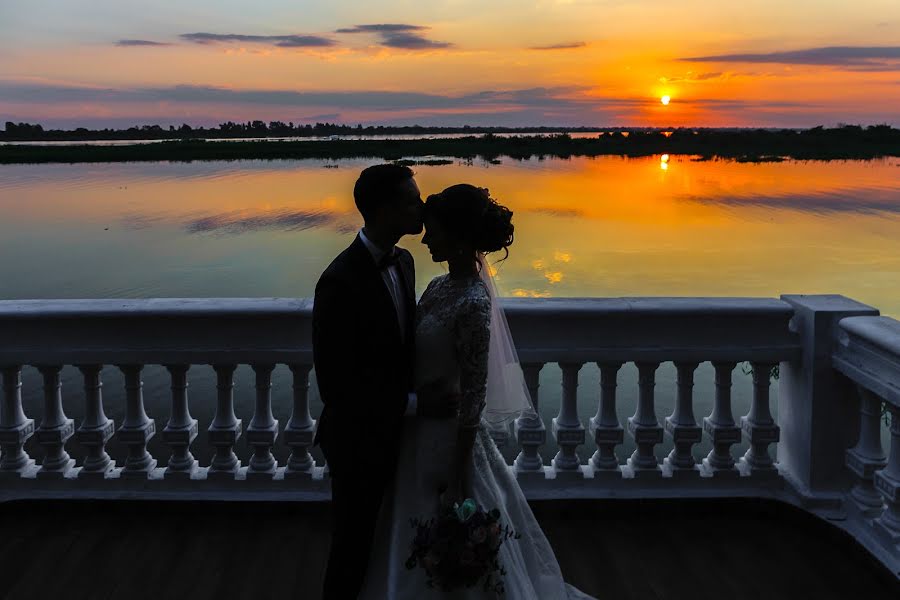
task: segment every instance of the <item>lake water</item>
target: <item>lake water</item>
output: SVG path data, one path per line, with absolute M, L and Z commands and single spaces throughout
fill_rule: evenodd
M 752 163 L 698 160 L 689 156 L 631 158 L 610 157 L 516 161 L 505 159 L 498 165 L 477 161 L 414 168 L 424 195 L 461 181 L 485 187 L 515 212 L 516 242 L 508 259 L 498 265 L 497 283 L 504 295 L 533 297 L 572 296 L 776 296 L 782 293 L 839 293 L 872 305 L 887 315 L 900 318 L 900 160 Z M 309 160 L 0 166 L 0 298 L 248 297 L 311 296 L 320 271 L 350 242 L 361 223 L 352 202 L 352 186 L 359 171 L 374 160 Z M 204 439 L 214 411 L 214 381 L 209 366 L 191 369 L 192 412 L 202 427 L 194 452 L 206 465 L 211 454 Z M 167 379 L 159 366 L 145 369 L 147 410 L 162 428 L 168 416 Z M 596 412 L 598 373 L 590 364 L 581 371 L 578 408 L 583 421 Z M 559 406 L 559 368 L 549 364 L 542 372 L 542 411 L 548 423 Z M 104 369 L 106 413 L 120 424 L 123 414 L 121 376 L 114 368 Z M 416 257 L 419 294 L 432 277 L 443 272 L 415 237 L 402 242 Z M 252 371 L 243 366 L 236 375 L 237 411 L 247 425 L 252 414 Z M 657 415 L 670 414 L 675 397 L 673 365 L 661 366 L 657 388 Z M 64 370 L 65 409 L 71 418 L 81 417 L 83 396 L 77 370 Z M 289 372 L 281 366 L 275 373 L 274 410 L 284 426 L 290 412 Z M 712 369 L 707 363 L 697 371 L 697 420 L 711 411 Z M 629 364 L 620 372 L 622 420 L 635 410 L 636 370 Z M 40 376 L 31 368 L 24 371 L 26 413 L 40 416 Z M 751 388 L 739 365 L 735 380 L 735 415 L 747 413 Z M 159 458 L 167 455 L 160 439 L 150 444 Z M 579 452 L 585 461 L 595 449 L 589 441 Z M 112 443 L 114 458 L 123 458 L 125 450 Z M 312 387 L 313 414 L 321 407 Z M 282 459 L 288 453 L 279 441 L 276 454 Z M 660 456 L 672 446 L 669 441 L 657 448 Z M 709 450 L 706 442 L 697 448 L 697 456 Z M 634 448 L 627 439 L 620 456 Z M 243 440 L 239 454 L 248 455 Z

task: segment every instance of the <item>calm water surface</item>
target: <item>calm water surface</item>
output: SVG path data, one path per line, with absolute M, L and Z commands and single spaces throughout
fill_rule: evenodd
M 696 160 L 688 156 L 672 156 L 666 163 L 659 156 L 635 159 L 614 157 L 466 163 L 415 167 L 423 195 L 462 181 L 484 186 L 515 212 L 516 242 L 508 259 L 496 266 L 500 292 L 512 296 L 776 296 L 782 293 L 839 293 L 873 305 L 889 316 L 900 317 L 900 160 L 757 163 Z M 7 166 L 0 166 L 0 298 L 219 297 L 310 296 L 321 269 L 350 242 L 361 223 L 352 202 L 353 181 L 370 160 L 312 160 Z M 193 415 L 201 421 L 201 433 L 212 419 L 214 382 L 209 367 L 192 368 Z M 145 376 L 148 410 L 161 426 L 167 416 L 166 379 L 160 369 L 148 366 Z M 419 293 L 444 267 L 433 263 L 417 237 L 401 242 L 416 256 Z M 559 368 L 549 364 L 542 373 L 542 411 L 549 420 L 559 407 Z M 589 365 L 582 371 L 579 403 L 582 420 L 596 412 L 597 368 Z M 121 378 L 114 368 L 104 370 L 108 416 L 122 422 Z M 238 412 L 247 424 L 252 413 L 252 373 L 245 367 L 236 374 Z M 674 367 L 664 364 L 659 371 L 657 414 L 672 412 Z M 697 418 L 711 411 L 711 368 L 704 364 L 697 373 Z M 66 369 L 66 412 L 75 419 L 82 414 L 78 372 Z M 622 418 L 633 412 L 636 374 L 630 364 L 620 373 Z M 275 406 L 283 426 L 289 415 L 288 372 L 276 371 Z M 39 416 L 40 377 L 30 368 L 24 374 L 27 413 Z M 744 414 L 749 403 L 749 380 L 737 370 L 734 414 Z M 202 433 L 195 452 L 204 464 L 209 455 Z M 580 453 L 585 460 L 594 449 L 589 442 Z M 153 440 L 159 456 L 167 456 L 159 440 Z M 313 410 L 318 411 L 318 395 L 313 388 Z

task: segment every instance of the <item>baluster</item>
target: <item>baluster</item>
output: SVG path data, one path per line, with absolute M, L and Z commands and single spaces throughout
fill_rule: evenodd
M 741 439 L 741 429 L 736 424 L 733 417 L 731 403 L 732 375 L 736 362 L 714 362 L 715 376 L 715 396 L 714 405 L 711 415 L 703 419 L 703 428 L 712 440 L 713 448 L 703 462 L 703 470 L 705 475 L 720 478 L 736 478 L 740 476 L 740 472 L 736 469 L 734 460 L 731 454 L 730 446 L 739 443 Z
M 673 438 L 674 448 L 663 462 L 663 470 L 667 475 L 677 477 L 693 477 L 700 476 L 692 452 L 692 446 L 701 441 L 702 432 L 695 419 L 692 403 L 693 398 L 694 372 L 698 366 L 698 362 L 676 362 L 677 378 L 677 399 L 673 413 L 665 419 L 665 431 Z
M 128 452 L 124 467 L 120 473 L 120 477 L 127 479 L 147 479 L 157 466 L 157 460 L 152 457 L 147 450 L 147 443 L 156 433 L 155 420 L 149 419 L 145 411 L 142 390 L 142 385 L 141 373 L 144 366 L 138 365 L 118 365 L 125 378 L 126 404 L 125 419 L 117 434 L 120 442 L 127 446 Z
M 213 365 L 217 378 L 217 405 L 214 419 L 208 430 L 209 442 L 216 449 L 207 473 L 207 478 L 213 480 L 219 479 L 230 480 L 235 479 L 240 469 L 240 462 L 233 450 L 235 444 L 241 435 L 242 429 L 242 420 L 236 418 L 234 411 L 233 392 L 233 374 L 237 365 Z
M 753 371 L 753 392 L 749 414 L 741 418 L 742 431 L 751 445 L 740 462 L 740 468 L 744 474 L 763 475 L 773 475 L 777 473 L 772 460 L 768 452 L 768 446 L 779 441 L 780 435 L 780 429 L 775 423 L 770 413 L 769 400 L 769 393 L 771 372 L 775 365 L 771 363 L 752 362 L 751 364 Z
M 115 467 L 115 462 L 111 460 L 105 449 L 106 444 L 115 431 L 114 422 L 106 417 L 102 403 L 102 383 L 100 373 L 103 365 L 82 365 L 78 367 L 83 376 L 85 393 L 85 416 L 76 433 L 76 440 L 86 448 L 86 456 L 78 477 L 83 478 L 105 478 L 107 473 Z
M 617 362 L 597 362 L 601 374 L 600 383 L 600 397 L 597 414 L 590 419 L 590 431 L 594 438 L 598 448 L 591 459 L 595 479 L 601 477 L 621 478 L 621 472 L 619 466 L 619 461 L 615 453 L 615 446 L 624 443 L 624 429 L 619 423 L 616 411 L 617 374 L 623 363 Z
M 517 477 L 538 475 L 544 478 L 543 462 L 538 450 L 546 441 L 546 428 L 539 411 L 539 375 L 545 363 L 527 363 L 522 365 L 525 383 L 530 395 L 535 414 L 517 418 L 514 424 L 514 430 L 517 441 L 522 449 L 516 458 L 514 464 Z
M 896 547 L 900 542 L 900 407 L 893 405 L 887 405 L 891 415 L 890 437 L 891 436 L 889 456 L 886 468 L 876 472 L 874 478 L 875 486 L 885 499 L 886 509 L 879 518 L 874 521 L 876 529 L 888 542 Z
M 885 467 L 887 463 L 881 443 L 880 427 L 881 421 L 881 399 L 869 390 L 859 386 L 860 408 L 859 440 L 853 448 L 846 451 L 846 465 L 858 478 L 851 492 L 851 496 L 859 509 L 868 516 L 878 516 L 883 508 L 883 499 L 874 486 L 874 478 L 875 472 Z
M 165 479 L 190 479 L 197 469 L 197 461 L 190 451 L 190 446 L 198 433 L 198 421 L 192 418 L 189 412 L 187 372 L 190 365 L 165 365 L 171 376 L 171 409 L 170 418 L 162 433 L 164 441 L 170 446 L 172 453 L 164 473 Z
M 311 418 L 308 401 L 309 375 L 312 365 L 295 364 L 288 365 L 293 375 L 293 407 L 291 416 L 286 426 L 284 433 L 285 444 L 292 449 L 284 473 L 285 479 L 307 479 L 311 477 L 315 463 L 308 450 L 312 446 L 316 428 L 316 421 Z
M 655 412 L 654 403 L 655 373 L 660 363 L 656 362 L 636 362 L 639 373 L 639 395 L 638 404 L 635 414 L 628 418 L 628 429 L 635 441 L 637 448 L 626 463 L 633 471 L 635 477 L 654 477 L 661 476 L 661 470 L 654 452 L 654 446 L 663 441 L 663 428 L 659 425 Z
M 256 402 L 254 414 L 247 431 L 247 442 L 253 449 L 247 472 L 247 478 L 272 479 L 276 472 L 277 464 L 271 452 L 278 433 L 278 421 L 273 418 L 271 407 L 271 374 L 274 369 L 274 365 L 252 365 L 256 378 Z
M 0 369 L 3 380 L 3 397 L 0 406 L 0 447 L 2 451 L 0 458 L 0 476 L 11 478 L 19 478 L 26 470 L 31 468 L 35 463 L 24 450 L 24 443 L 34 434 L 34 420 L 26 417 L 22 409 L 21 386 L 21 371 L 20 366 L 5 366 Z
M 37 478 L 59 479 L 64 477 L 74 467 L 75 462 L 65 450 L 66 441 L 74 434 L 74 421 L 66 417 L 63 409 L 60 376 L 61 366 L 53 366 L 40 366 L 39 370 L 43 376 L 44 388 L 44 414 L 40 425 L 36 432 L 37 441 L 45 450 L 45 456 L 40 469 L 37 473 Z
M 577 409 L 577 397 L 578 375 L 583 363 L 559 363 L 562 370 L 562 397 L 558 416 L 552 420 L 552 431 L 560 449 L 551 463 L 557 472 L 574 472 L 580 474 L 580 460 L 576 452 L 577 447 L 585 442 L 585 429 L 578 418 Z

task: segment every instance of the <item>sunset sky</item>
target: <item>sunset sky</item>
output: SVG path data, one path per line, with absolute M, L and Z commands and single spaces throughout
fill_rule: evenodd
M 751 0 L 743 3 L 702 0 L 484 0 L 380 1 L 216 0 L 162 1 L 100 0 L 1 0 L 0 15 L 0 121 L 36 121 L 50 127 L 124 127 L 149 123 L 206 125 L 255 119 L 303 123 L 325 121 L 355 124 L 631 126 L 809 126 L 848 123 L 900 125 L 900 3 L 896 0 Z

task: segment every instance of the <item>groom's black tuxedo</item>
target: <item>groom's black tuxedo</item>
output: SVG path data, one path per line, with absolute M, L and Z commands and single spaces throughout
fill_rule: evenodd
M 397 248 L 397 268 L 403 285 L 406 322 L 401 330 L 394 303 L 383 278 L 381 269 L 358 235 L 353 243 L 330 264 L 317 283 L 313 311 L 313 348 L 316 379 L 324 407 L 319 422 L 315 443 L 321 446 L 331 473 L 334 520 L 332 548 L 324 585 L 325 598 L 356 598 L 366 570 L 377 516 L 385 488 L 395 470 L 402 423 L 413 381 L 415 301 L 413 259 L 408 251 Z

